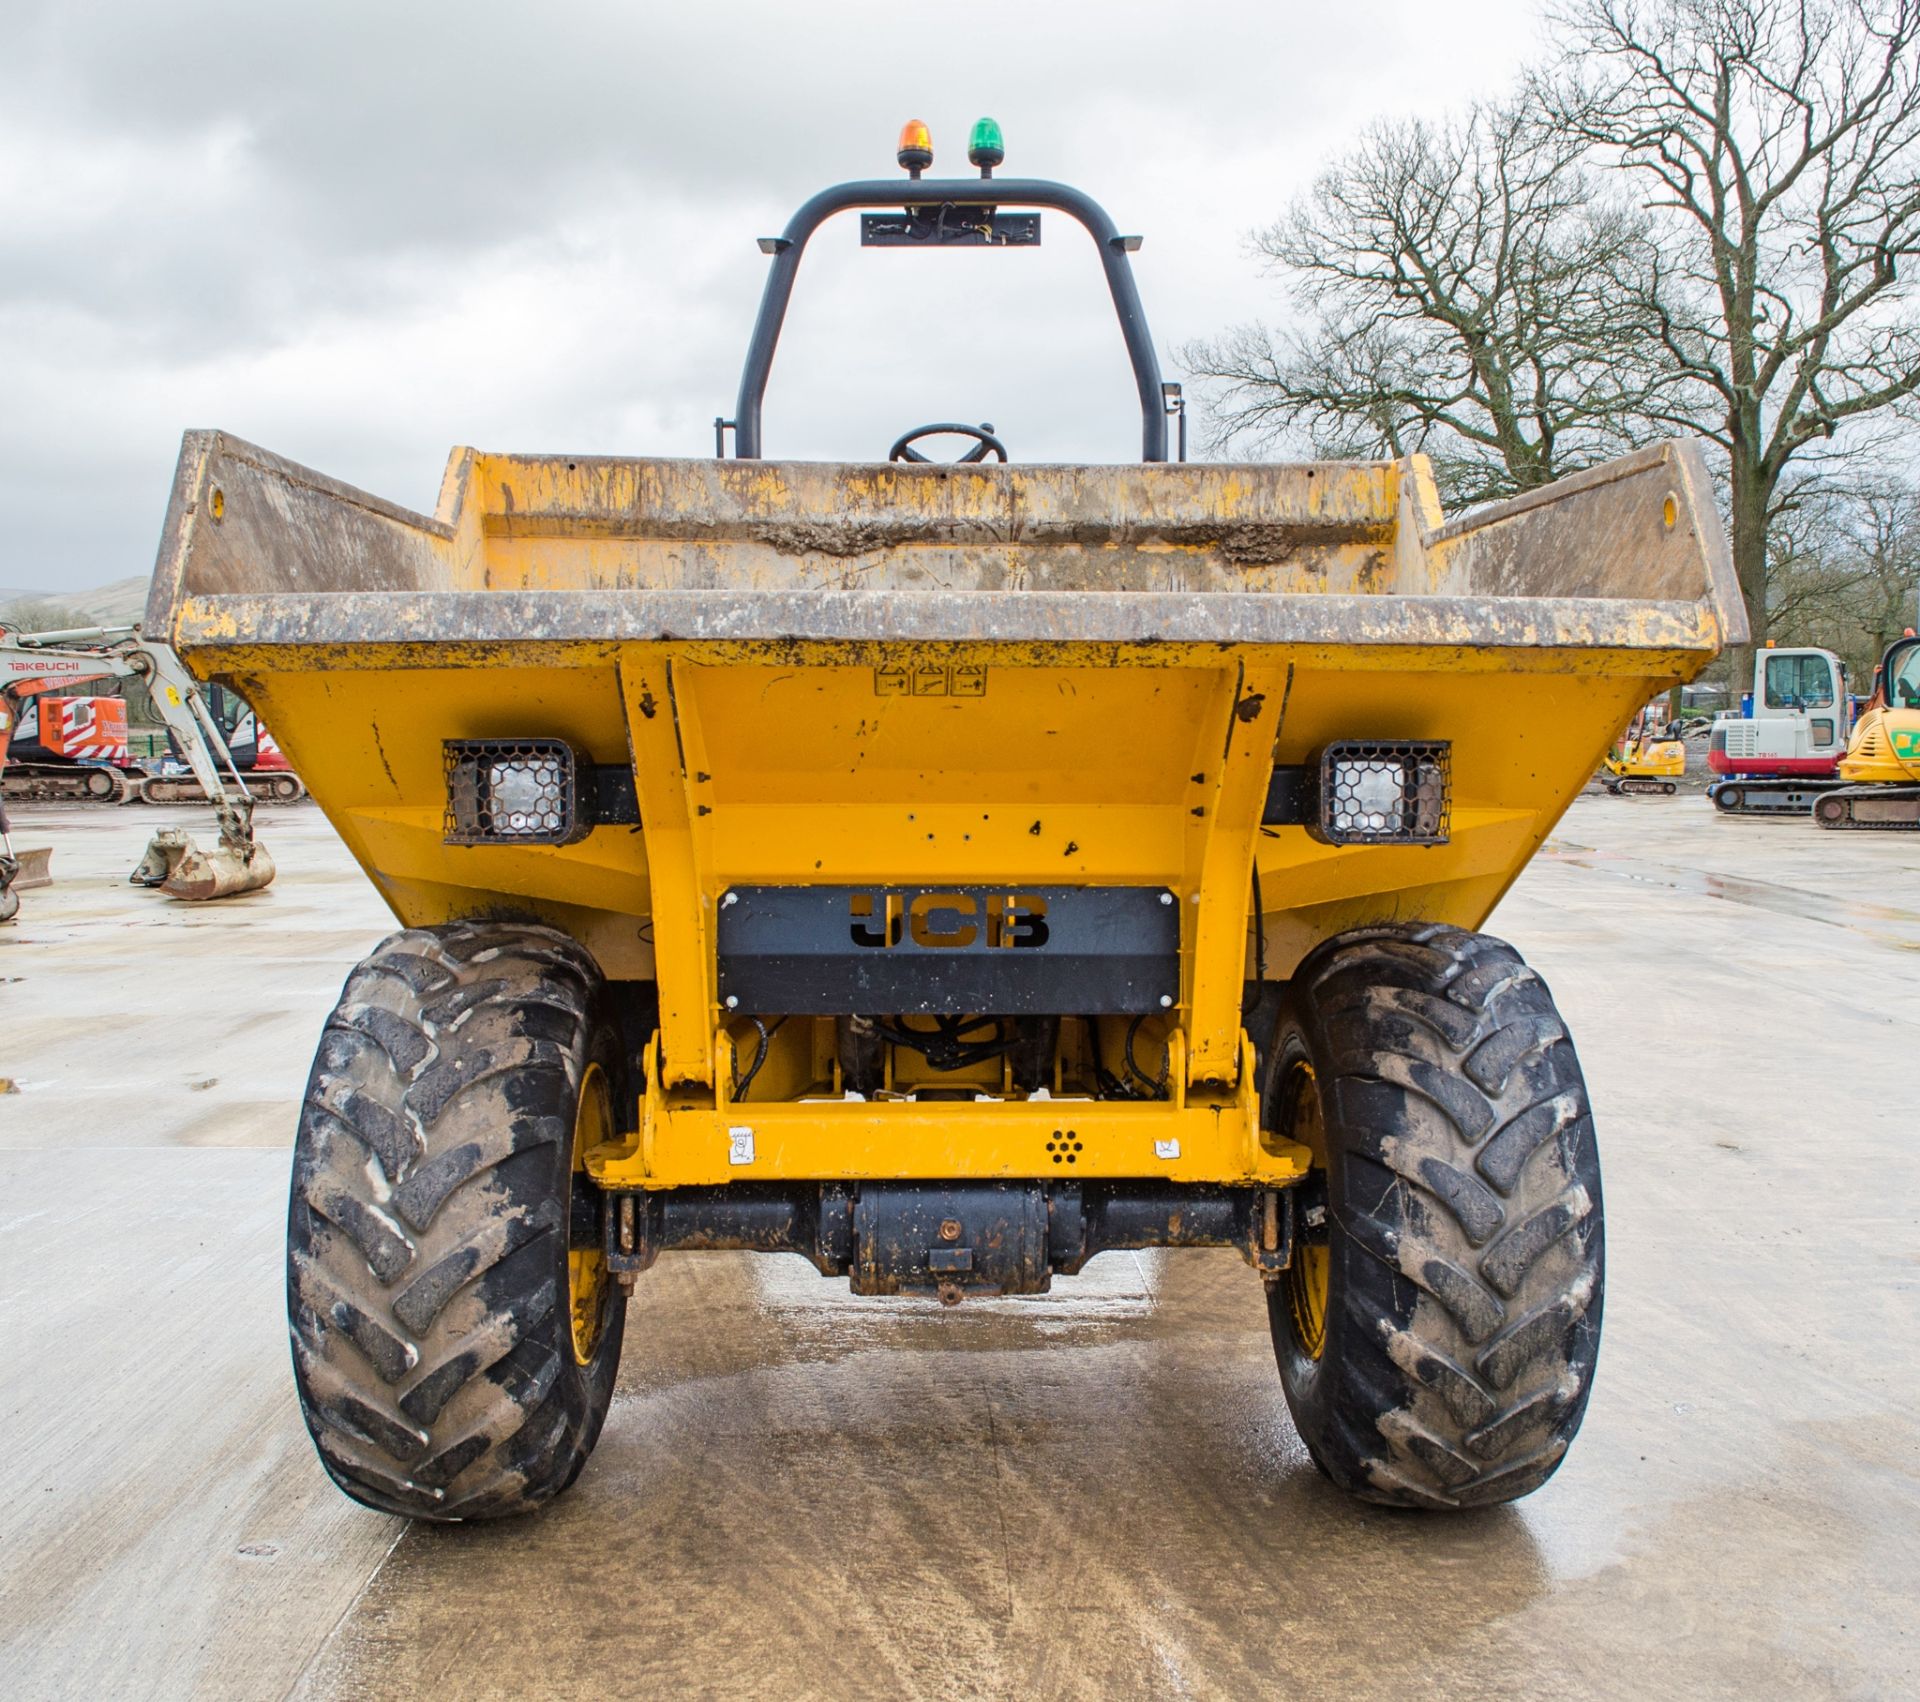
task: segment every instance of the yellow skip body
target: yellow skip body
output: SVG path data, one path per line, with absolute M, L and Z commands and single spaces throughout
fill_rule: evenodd
M 1085 1170 L 1249 1183 L 1286 1175 L 1291 1160 L 1261 1142 L 1240 1014 L 1248 978 L 1284 979 L 1312 944 L 1356 924 L 1405 914 L 1475 928 L 1532 855 L 1633 707 L 1705 665 L 1737 605 L 1716 564 L 1717 525 L 1694 451 L 1658 449 L 1447 526 L 1423 462 L 1248 468 L 1176 466 L 1081 469 L 587 461 L 455 453 L 436 519 L 414 516 L 216 433 L 189 437 L 153 616 L 197 670 L 233 682 L 258 709 L 398 918 L 413 927 L 506 912 L 544 920 L 579 939 L 611 978 L 658 988 L 659 1042 L 630 1118 L 639 1140 L 589 1157 L 594 1173 L 662 1187 L 732 1178 L 1047 1174 L 1056 1119 L 985 1079 L 973 1104 L 915 1098 L 850 1106 L 802 1022 L 773 1035 L 755 1083 L 753 1160 L 727 1162 L 728 1072 L 756 1031 L 717 996 L 716 909 L 732 886 L 1165 887 L 1182 916 L 1176 1003 L 1134 1039 L 1146 1075 L 1177 1068 L 1185 1098 L 1087 1107 L 1076 1128 Z M 537 734 L 632 775 L 639 821 L 563 844 L 448 844 L 445 741 Z M 1261 819 L 1273 774 L 1339 739 L 1450 741 L 1453 797 L 1444 845 L 1339 845 Z M 1091 1095 L 1094 1072 L 1061 1056 L 1059 1093 Z M 1577 554 L 1595 537 L 1618 540 L 1603 561 Z

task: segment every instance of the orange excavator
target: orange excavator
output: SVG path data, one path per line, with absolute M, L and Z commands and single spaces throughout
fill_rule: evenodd
M 274 878 L 274 863 L 251 829 L 254 801 L 233 762 L 226 739 L 201 690 L 169 648 L 145 641 L 131 628 L 86 628 L 29 635 L 0 628 L 0 779 L 14 733 L 14 701 L 44 696 L 52 686 L 103 679 L 141 679 L 191 773 L 193 790 L 178 795 L 211 801 L 219 831 L 217 848 L 204 853 L 183 830 L 157 832 L 129 880 L 188 900 L 210 899 L 263 888 Z M 77 758 L 70 765 L 36 764 L 74 777 L 74 790 L 31 795 L 89 798 L 94 775 L 106 775 L 111 797 L 124 798 L 132 786 L 122 769 L 107 761 Z M 0 922 L 17 913 L 22 860 L 15 852 L 0 804 Z
M 49 801 L 101 804 L 199 802 L 206 797 L 181 746 L 180 729 L 169 727 L 172 754 L 156 761 L 135 760 L 130 750 L 126 702 L 117 695 L 54 695 L 57 688 L 128 675 L 114 657 L 137 650 L 136 630 L 128 627 L 27 634 L 0 629 L 0 795 L 14 802 Z M 218 685 L 202 688 L 202 701 L 219 728 L 236 771 L 256 801 L 289 805 L 307 796 L 306 788 L 248 704 Z

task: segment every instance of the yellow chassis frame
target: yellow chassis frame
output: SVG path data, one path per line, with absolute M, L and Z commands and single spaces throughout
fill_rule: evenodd
M 1213 669 L 1199 748 L 1220 754 L 1195 770 L 1183 819 L 1180 889 L 1191 897 L 1181 953 L 1181 995 L 1169 1044 L 1169 1099 L 1147 1102 L 981 1097 L 973 1101 L 807 1099 L 736 1105 L 728 1098 L 735 1065 L 715 986 L 715 916 L 724 876 L 717 870 L 714 815 L 695 794 L 711 767 L 694 692 L 678 676 L 686 661 L 658 652 L 620 670 L 640 812 L 646 832 L 660 1031 L 647 1051 L 637 1130 L 627 1143 L 588 1154 L 588 1170 L 604 1188 L 665 1188 L 755 1180 L 831 1180 L 1156 1177 L 1183 1183 L 1285 1184 L 1306 1174 L 1305 1150 L 1261 1135 L 1255 1053 L 1239 1022 L 1247 928 L 1246 898 L 1291 670 L 1273 655 L 1242 654 Z
M 659 1027 L 644 1049 L 645 1078 L 618 1119 L 626 1133 L 584 1155 L 591 1174 L 609 1189 L 665 1189 L 746 1181 L 1157 1177 L 1183 1184 L 1283 1186 L 1303 1174 L 1304 1155 L 1262 1134 L 1252 1049 L 1243 1026 L 1255 870 L 1261 876 L 1267 975 L 1281 978 L 1320 937 L 1393 915 L 1477 927 L 1549 829 L 1635 703 L 1697 659 L 1682 649 L 1497 651 L 1447 647 L 955 645 L 938 648 L 943 665 L 987 670 L 987 694 L 969 699 L 876 700 L 875 677 L 899 654 L 923 659 L 927 646 L 536 642 L 470 650 L 460 671 L 431 666 L 401 646 L 358 650 L 354 667 L 299 667 L 235 647 L 230 672 L 273 726 L 347 841 L 408 925 L 430 925 L 506 902 L 575 933 L 615 979 L 654 984 Z M 717 985 L 716 910 L 732 884 L 1043 882 L 1164 886 L 1181 900 L 1180 986 L 1167 1022 L 1167 1101 L 993 1097 L 848 1100 L 800 1077 L 768 1099 L 733 1105 L 734 1046 Z M 536 693 L 543 722 L 599 762 L 630 760 L 641 831 L 601 831 L 568 846 L 447 846 L 442 839 L 440 729 L 487 737 L 523 726 Z M 1444 846 L 1339 847 L 1316 843 L 1301 828 L 1262 828 L 1262 807 L 1275 761 L 1302 763 L 1324 742 L 1360 729 L 1383 737 L 1454 737 L 1456 784 L 1451 836 Z M 1127 749 L 1153 762 L 1151 796 L 1062 768 L 1064 797 L 1018 796 L 1006 769 L 1055 685 L 1139 705 L 1157 690 L 1175 707 L 1159 725 L 1128 727 Z M 911 801 L 816 768 L 802 774 L 804 810 L 779 792 L 803 735 L 874 724 L 876 702 L 918 734 L 945 718 L 944 790 Z M 327 707 L 367 703 L 371 760 L 349 735 L 309 739 Z M 1553 730 L 1550 762 L 1504 727 L 1520 711 Z M 1061 1134 L 1080 1144 L 1071 1163 L 1053 1164 Z M 403 740 L 391 729 L 415 725 L 436 736 Z
M 979 1099 L 969 1102 L 854 1101 L 822 1099 L 744 1104 L 733 1102 L 727 1092 L 662 1086 L 658 1048 L 649 1048 L 638 1129 L 621 1143 L 598 1146 L 587 1154 L 587 1170 L 603 1188 L 632 1189 L 771 1180 L 836 1180 L 1049 1178 L 1058 1181 L 1145 1177 L 1185 1183 L 1289 1184 L 1304 1176 L 1310 1159 L 1305 1147 L 1261 1135 L 1254 1049 L 1243 1034 L 1235 1086 L 1189 1093 L 1177 1068 L 1170 1072 L 1170 1098 L 1161 1102 L 1121 1102 L 1080 1098 Z M 719 1032 L 722 1085 L 733 1080 L 730 1036 Z M 1170 1036 L 1177 1067 L 1182 1037 Z

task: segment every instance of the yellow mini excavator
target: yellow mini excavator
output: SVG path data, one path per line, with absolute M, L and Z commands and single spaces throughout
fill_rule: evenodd
M 1888 647 L 1876 672 L 1875 689 L 1857 723 L 1838 769 L 1844 786 L 1817 797 L 1812 815 L 1821 828 L 1920 832 L 1920 639 L 1911 630 Z
M 1666 718 L 1665 699 L 1642 707 L 1604 761 L 1606 790 L 1617 795 L 1674 794 L 1686 768 L 1686 747 L 1670 724 L 1655 730 Z

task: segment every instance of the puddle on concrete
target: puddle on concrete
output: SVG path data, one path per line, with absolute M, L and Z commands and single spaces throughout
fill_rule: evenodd
M 1868 901 L 1843 898 L 1787 886 L 1609 853 L 1566 841 L 1550 840 L 1539 855 L 1545 859 L 1683 893 L 1710 897 L 1803 920 L 1843 927 L 1901 951 L 1920 951 L 1920 912 Z
M 841 1328 L 861 1333 L 860 1345 L 873 1345 L 871 1332 L 899 1325 L 992 1318 L 1015 1320 L 1047 1335 L 1143 1318 L 1154 1312 L 1164 1252 L 1152 1249 L 1115 1251 L 1096 1256 L 1078 1276 L 1056 1276 L 1048 1294 L 968 1299 L 955 1309 L 944 1308 L 936 1299 L 905 1296 L 861 1296 L 850 1293 L 845 1278 L 826 1278 L 800 1256 L 755 1258 L 750 1263 L 758 1300 L 766 1311 L 780 1316 L 785 1327 L 812 1333 Z

